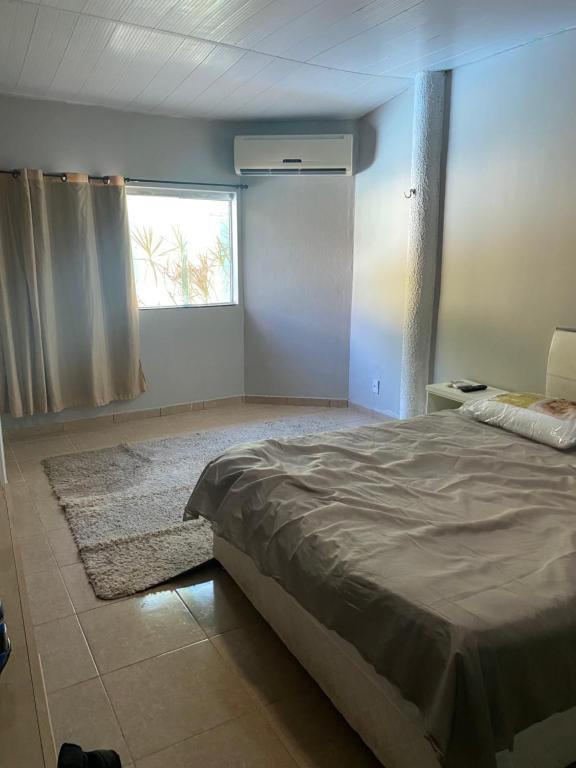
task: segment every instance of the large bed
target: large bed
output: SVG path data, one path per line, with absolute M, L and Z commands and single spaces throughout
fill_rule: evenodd
M 387 768 L 564 768 L 576 759 L 576 563 L 576 454 L 557 450 L 448 411 L 426 417 L 286 440 L 271 440 L 233 448 L 207 466 L 188 503 L 187 515 L 201 514 L 214 524 L 216 556 Z M 556 334 L 549 362 L 549 388 L 561 387 L 564 397 L 575 389 L 556 362 L 576 340 L 576 334 Z

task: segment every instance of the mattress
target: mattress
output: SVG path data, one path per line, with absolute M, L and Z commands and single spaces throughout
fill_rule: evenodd
M 576 563 L 576 476 L 573 457 L 466 418 L 454 411 L 407 421 L 235 447 L 208 465 L 189 500 L 188 512 L 210 518 L 217 534 L 251 557 L 261 572 L 272 577 L 308 612 L 347 641 L 420 712 L 427 737 L 434 743 L 446 768 L 493 768 L 496 753 L 513 748 L 515 734 L 576 704 L 576 588 L 572 576 Z
M 386 768 L 440 768 L 441 758 L 427 739 L 423 722 L 418 709 L 404 699 L 397 688 L 379 674 L 363 659 L 355 648 L 336 633 L 323 626 L 274 580 L 261 574 L 249 557 L 223 539 L 215 537 L 214 556 L 220 562 L 290 650 L 318 683 L 325 693 L 372 750 Z M 496 755 L 497 768 L 565 768 L 576 759 L 576 748 L 573 735 L 576 731 L 576 709 L 572 708 L 531 727 L 516 735 L 513 752 L 505 751 Z

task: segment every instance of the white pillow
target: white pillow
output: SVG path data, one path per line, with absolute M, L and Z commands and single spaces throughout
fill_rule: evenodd
M 507 430 L 558 449 L 566 450 L 576 445 L 576 402 L 557 398 L 547 398 L 543 395 L 530 393 L 508 393 L 489 398 L 473 400 L 460 407 L 460 411 L 479 421 Z

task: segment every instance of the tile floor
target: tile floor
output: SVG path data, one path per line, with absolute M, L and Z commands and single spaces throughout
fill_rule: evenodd
M 215 409 L 82 429 L 71 433 L 10 442 L 7 446 L 9 481 L 7 496 L 10 520 L 20 545 L 38 649 L 41 657 L 56 742 L 78 742 L 86 748 L 114 748 L 120 753 L 124 768 L 376 768 L 380 765 L 218 564 L 209 564 L 138 596 L 112 601 L 96 599 L 85 575 L 76 547 L 41 467 L 42 457 L 179 434 L 237 423 L 310 413 L 311 407 L 264 405 L 237 405 Z M 350 411 L 351 424 L 368 418 Z

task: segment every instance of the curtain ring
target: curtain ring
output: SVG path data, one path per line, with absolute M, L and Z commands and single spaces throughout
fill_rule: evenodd
M 111 181 L 110 177 L 108 176 L 104 176 L 102 180 L 105 185 L 110 185 Z
M 20 174 L 20 171 L 15 169 L 15 170 L 12 171 L 12 178 L 16 179 L 19 178 Z
M 60 177 L 60 178 L 62 182 L 66 182 L 68 179 L 67 174 L 63 173 Z

